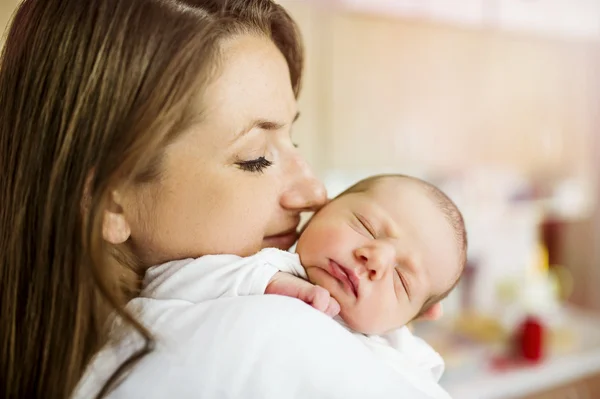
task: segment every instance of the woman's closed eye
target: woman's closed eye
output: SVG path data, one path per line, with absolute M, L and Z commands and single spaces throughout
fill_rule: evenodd
M 243 161 L 237 161 L 236 164 L 242 170 L 254 173 L 262 173 L 265 169 L 269 167 L 273 164 L 272 161 L 267 160 L 264 156 L 251 160 Z

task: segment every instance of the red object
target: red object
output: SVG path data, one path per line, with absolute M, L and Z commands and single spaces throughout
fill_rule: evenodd
M 544 326 L 538 318 L 532 316 L 528 316 L 521 325 L 520 333 L 518 336 L 517 349 L 521 357 L 529 361 L 536 362 L 540 361 L 543 357 L 544 341 Z

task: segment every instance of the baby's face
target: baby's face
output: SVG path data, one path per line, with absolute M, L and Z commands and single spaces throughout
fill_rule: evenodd
M 313 217 L 298 241 L 297 250 L 310 281 L 327 289 L 341 306 L 340 316 L 354 330 L 369 334 L 380 334 L 401 327 L 414 318 L 429 298 L 443 293 L 452 287 L 460 272 L 460 251 L 454 230 L 442 212 L 424 190 L 412 181 L 399 182 L 395 179 L 383 179 L 365 192 L 347 194 L 331 202 Z

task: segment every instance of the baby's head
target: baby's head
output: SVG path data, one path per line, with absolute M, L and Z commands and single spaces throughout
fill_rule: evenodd
M 455 204 L 442 192 L 431 184 L 415 178 L 401 175 L 381 175 L 362 180 L 338 196 L 315 215 L 302 233 L 296 248 L 310 281 L 327 289 L 341 306 L 340 315 L 353 330 L 369 334 L 380 334 L 400 327 L 417 317 L 435 312 L 440 302 L 455 287 L 463 270 L 466 259 L 467 238 L 463 218 Z

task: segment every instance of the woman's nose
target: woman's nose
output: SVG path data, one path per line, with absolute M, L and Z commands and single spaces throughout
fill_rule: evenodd
M 392 246 L 385 243 L 375 241 L 365 246 L 359 248 L 355 250 L 355 255 L 358 260 L 366 269 L 370 280 L 379 280 L 386 274 L 388 270 L 393 269 L 395 264 L 395 252 Z
M 287 180 L 288 184 L 280 200 L 281 206 L 285 209 L 297 211 L 315 211 L 322 207 L 327 201 L 327 195 L 326 190 L 322 182 L 314 176 L 313 172 L 306 162 L 300 155 L 296 155 L 290 162 L 290 166 L 284 178 Z

